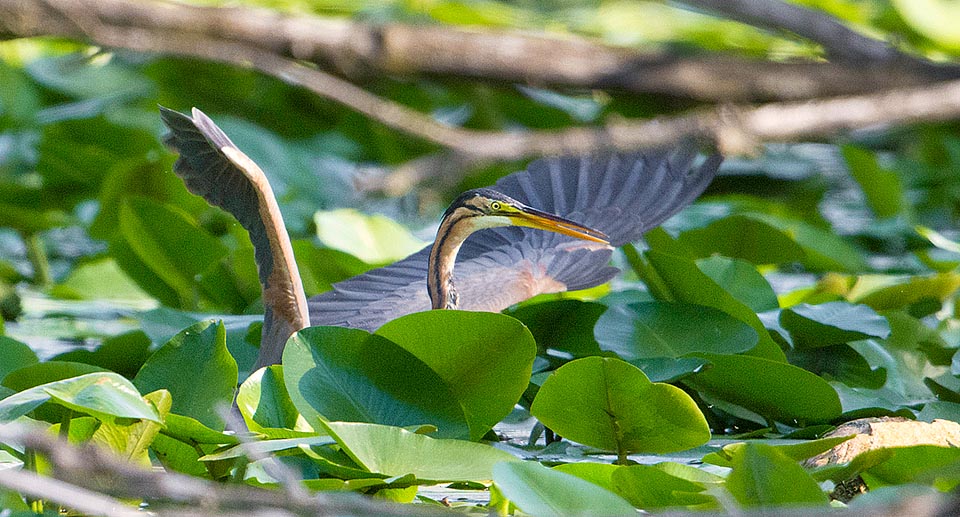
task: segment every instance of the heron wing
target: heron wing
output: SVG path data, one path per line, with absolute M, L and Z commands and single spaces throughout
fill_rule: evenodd
M 527 170 L 508 175 L 496 183 L 495 189 L 526 204 L 573 220 L 606 233 L 615 247 L 636 240 L 693 201 L 713 179 L 722 159 L 713 155 L 697 167 L 692 166 L 697 155 L 692 146 L 683 145 L 669 150 L 644 153 L 614 154 L 598 157 L 552 158 L 535 161 Z M 498 311 L 538 294 L 593 287 L 611 279 L 618 271 L 609 265 L 611 248 L 553 233 L 518 227 L 483 229 L 466 240 L 457 258 L 455 280 L 462 308 L 467 310 Z M 311 324 L 344 326 L 373 330 L 390 320 L 409 313 L 431 309 L 426 284 L 429 247 L 392 265 L 377 269 L 334 285 L 333 290 L 309 299 Z
M 173 167 L 191 192 L 202 197 L 208 202 L 229 212 L 248 232 L 255 251 L 255 258 L 263 291 L 265 314 L 259 366 L 279 362 L 285 342 L 292 333 L 308 325 L 305 297 L 290 243 L 272 190 L 263 171 L 234 145 L 224 132 L 200 110 L 194 108 L 191 117 L 160 106 L 161 118 L 172 131 L 164 141 L 180 154 Z

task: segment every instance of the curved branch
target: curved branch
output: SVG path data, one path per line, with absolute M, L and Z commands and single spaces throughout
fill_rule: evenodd
M 118 30 L 141 30 L 166 34 L 166 38 L 229 42 L 316 64 L 353 78 L 386 73 L 397 75 L 421 74 L 543 86 L 622 90 L 637 93 L 656 93 L 712 101 L 735 102 L 794 99 L 851 94 L 922 84 L 934 79 L 960 76 L 958 69 L 905 60 L 880 65 L 878 60 L 847 61 L 843 63 L 808 62 L 780 63 L 713 55 L 686 57 L 606 46 L 575 37 L 560 38 L 516 32 L 469 30 L 439 26 L 416 26 L 400 24 L 375 25 L 313 16 L 288 16 L 264 9 L 202 7 L 156 1 L 104 0 L 0 0 L 0 32 L 12 36 L 59 36 L 89 38 L 86 28 L 93 24 Z M 820 42 L 830 27 L 827 20 L 843 29 L 836 34 L 849 34 L 828 48 L 842 48 L 846 42 L 859 55 L 867 51 L 849 33 L 875 45 L 884 43 L 860 36 L 825 15 L 805 10 L 808 15 L 799 22 L 809 21 L 811 12 L 824 19 L 815 35 Z M 798 32 L 804 25 L 773 16 L 771 23 Z M 690 4 L 728 4 L 704 0 Z
M 831 57 L 844 61 L 866 60 L 872 62 L 888 62 L 894 60 L 914 60 L 915 58 L 903 54 L 886 42 L 868 37 L 852 30 L 834 18 L 820 11 L 791 4 L 778 0 L 680 0 L 686 4 L 699 7 L 721 14 L 726 18 L 735 20 L 761 28 L 788 31 L 822 45 Z

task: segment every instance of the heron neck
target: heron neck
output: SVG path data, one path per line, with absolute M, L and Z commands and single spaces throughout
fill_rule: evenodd
M 476 216 L 454 214 L 442 221 L 437 233 L 437 237 L 431 251 L 428 267 L 428 289 L 433 309 L 456 309 L 459 305 L 458 297 L 454 283 L 453 271 L 457 255 L 465 239 L 477 229 L 471 223 L 476 220 Z

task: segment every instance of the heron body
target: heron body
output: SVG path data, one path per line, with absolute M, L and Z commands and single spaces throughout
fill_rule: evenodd
M 265 175 L 210 119 L 195 107 L 190 117 L 161 107 L 161 116 L 172 132 L 165 141 L 181 155 L 173 168 L 191 191 L 231 213 L 250 234 L 263 290 L 265 317 L 258 367 L 279 362 L 287 337 L 308 325 L 331 325 L 373 330 L 402 315 L 432 308 L 452 308 L 497 312 L 537 294 L 589 288 L 609 281 L 619 270 L 608 265 L 614 247 L 636 240 L 693 201 L 712 180 L 722 159 L 716 154 L 694 167 L 696 154 L 690 145 L 654 152 L 537 160 L 525 170 L 501 178 L 493 188 L 465 191 L 443 215 L 435 243 L 400 261 L 335 284 L 332 290 L 306 300 L 283 222 Z

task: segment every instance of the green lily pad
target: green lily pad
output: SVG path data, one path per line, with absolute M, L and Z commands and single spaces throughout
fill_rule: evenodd
M 838 301 L 815 305 L 799 304 L 783 310 L 780 316 L 780 325 L 789 331 L 795 345 L 800 348 L 827 346 L 874 337 L 883 339 L 890 335 L 892 329 L 886 318 L 878 314 L 869 306 Z
M 710 431 L 705 419 L 693 400 L 680 389 L 667 384 L 651 383 L 641 370 L 621 360 L 611 358 L 589 357 L 570 362 L 555 371 L 541 387 L 531 407 L 531 413 L 546 426 L 572 441 L 620 453 L 643 452 L 663 453 L 689 449 L 706 443 L 710 438 Z
M 321 420 L 363 422 L 402 426 L 428 423 L 437 426 L 441 437 L 470 437 L 470 430 L 463 409 L 442 378 L 414 355 L 386 338 L 361 330 L 336 327 L 310 327 L 294 334 L 288 342 L 283 354 L 283 376 L 290 398 L 309 424 L 314 425 Z
M 657 274 L 661 277 L 674 301 L 696 304 L 715 308 L 751 326 L 757 333 L 759 340 L 757 346 L 747 353 L 776 361 L 785 361 L 785 357 L 779 346 L 775 343 L 754 311 L 722 288 L 700 270 L 694 262 L 688 258 L 661 253 L 651 249 L 646 255 Z
M 309 425 L 302 417 L 290 398 L 284 381 L 282 366 L 278 365 L 273 365 L 254 372 L 240 387 L 236 400 L 238 408 L 248 427 L 252 431 L 257 432 L 267 428 L 281 428 L 305 431 L 310 429 Z
M 674 507 L 694 507 L 701 509 L 718 507 L 716 498 L 706 493 L 708 487 L 700 483 L 672 475 L 654 465 L 633 465 L 619 468 L 612 475 L 612 481 L 615 491 L 629 501 L 633 506 L 645 510 L 653 510 Z
M 761 312 L 778 309 L 780 305 L 776 294 L 770 284 L 756 268 L 755 266 L 743 260 L 735 259 L 722 256 L 713 256 L 697 260 L 696 265 L 701 271 L 734 297 L 749 307 L 755 312 Z
M 238 379 L 237 364 L 227 350 L 225 328 L 221 322 L 205 321 L 193 325 L 183 330 L 151 356 L 134 378 L 134 384 L 143 391 L 168 390 L 173 398 L 172 412 L 194 418 L 206 426 L 220 430 L 224 429 L 224 423 L 218 411 L 227 409 L 231 406 Z
M 678 358 L 693 352 L 710 352 L 728 354 L 748 351 L 757 344 L 757 332 L 747 324 L 719 310 L 710 307 L 683 303 L 651 302 L 630 304 L 625 307 L 614 307 L 602 316 L 594 331 L 603 349 L 613 351 L 626 360 L 657 358 Z
M 636 516 L 636 510 L 628 501 L 610 491 L 590 482 L 569 474 L 548 468 L 534 462 L 511 462 L 497 464 L 493 470 L 495 484 L 498 490 L 518 508 L 526 514 L 545 517 L 550 516 L 583 515 L 626 516 Z
M 0 336 L 0 381 L 3 381 L 7 374 L 18 369 L 37 363 L 38 359 L 36 355 L 29 346 L 6 336 Z
M 765 417 L 788 423 L 813 423 L 828 422 L 839 416 L 842 411 L 839 397 L 834 389 L 826 381 L 814 374 L 791 365 L 757 357 L 741 355 L 697 354 L 711 362 L 713 366 L 683 381 L 700 391 L 704 391 L 720 399 L 739 405 Z
M 528 385 L 536 352 L 536 344 L 529 330 L 520 322 L 510 317 L 494 313 L 444 310 L 416 313 L 388 322 L 375 333 L 391 340 L 416 356 L 441 377 L 462 407 L 469 426 L 471 439 L 477 440 L 510 413 Z
M 325 422 L 321 425 L 337 442 L 354 462 L 371 472 L 395 476 L 413 475 L 421 482 L 429 484 L 440 482 L 461 481 L 487 481 L 493 479 L 493 465 L 505 462 L 518 462 L 518 459 L 508 453 L 487 445 L 459 440 L 432 438 L 396 427 L 373 424 L 338 422 Z
M 160 423 L 161 419 L 155 407 L 143 399 L 130 381 L 112 372 L 98 372 L 40 385 L 10 396 L 0 401 L 0 421 L 11 421 L 26 414 L 45 402 L 50 401 L 74 411 L 90 415 L 105 421 L 111 421 L 117 418 L 143 419 Z
M 804 255 L 803 249 L 786 233 L 761 221 L 741 215 L 732 215 L 712 222 L 707 226 L 686 231 L 677 239 L 680 243 L 694 251 L 697 257 L 705 257 L 716 254 L 728 257 L 742 259 L 754 264 L 782 264 L 801 260 Z
M 760 443 L 746 443 L 731 460 L 733 469 L 727 479 L 726 487 L 738 502 L 745 507 L 779 507 L 787 505 L 805 505 L 828 506 L 828 498 L 814 479 L 794 460 L 772 446 Z

